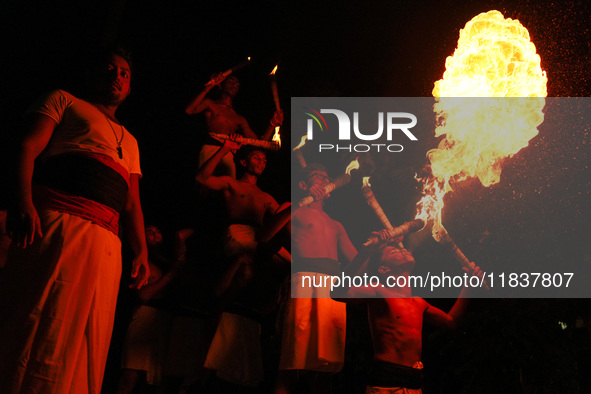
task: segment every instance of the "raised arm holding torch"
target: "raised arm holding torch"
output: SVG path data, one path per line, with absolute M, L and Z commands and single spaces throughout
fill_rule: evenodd
M 324 186 L 324 190 L 326 194 L 330 194 L 333 191 L 349 183 L 351 179 L 351 175 L 350 174 L 353 169 L 359 169 L 359 163 L 357 159 L 349 164 L 346 169 L 345 173 L 340 176 L 332 182 L 329 183 Z M 308 205 L 315 201 L 315 199 L 313 196 L 309 196 L 299 201 L 299 207 L 303 207 Z
M 442 210 L 444 206 L 443 196 L 451 189 L 447 182 L 440 182 L 436 179 L 431 177 L 424 179 L 419 179 L 423 184 L 423 196 L 417 205 L 418 211 L 415 218 L 424 222 L 433 221 L 432 236 L 437 242 L 443 244 L 454 256 L 461 266 L 474 271 L 475 266 L 462 252 L 457 246 L 442 224 Z M 484 286 L 489 289 L 488 283 L 483 282 Z
M 450 251 L 454 256 L 461 266 L 468 268 L 474 268 L 474 263 L 470 262 L 470 261 L 457 246 L 452 238 L 450 237 L 448 232 L 444 229 L 437 238 L 437 242 L 443 245 L 450 250 Z
M 248 145 L 258 147 L 263 149 L 272 150 L 280 150 L 280 142 L 263 140 L 249 138 L 238 136 L 236 138 L 236 142 L 242 145 Z M 224 141 L 231 138 L 229 135 L 213 133 L 209 133 L 211 137 Z
M 437 227 L 437 230 L 434 225 L 433 236 L 436 241 L 446 247 L 450 251 L 461 266 L 468 269 L 472 271 L 476 268 L 475 264 L 468 259 L 459 248 L 449 234 L 446 229 L 442 226 Z M 486 289 L 490 291 L 490 288 L 485 280 L 483 284 Z
M 238 93 L 240 84 L 238 79 L 233 72 L 249 64 L 248 59 L 227 71 L 214 76 L 201 92 L 190 101 L 184 111 L 189 115 L 204 114 L 209 135 L 199 154 L 199 168 L 218 150 L 220 143 L 232 134 L 241 134 L 246 141 L 240 141 L 245 144 L 253 145 L 267 149 L 278 149 L 279 145 L 275 143 L 254 144 L 251 140 L 270 140 L 273 134 L 273 129 L 282 124 L 284 114 L 276 112 L 265 131 L 261 133 L 255 133 L 250 127 L 248 121 L 233 108 L 233 101 Z M 219 175 L 227 175 L 236 178 L 236 168 L 231 150 L 220 162 L 216 170 Z M 208 93 L 216 86 L 220 88 L 218 94 L 207 97 Z
M 231 74 L 232 73 L 237 71 L 249 65 L 250 63 L 251 58 L 249 56 L 247 59 L 239 63 L 233 67 L 227 70 L 220 74 L 224 78 Z M 208 81 L 205 85 L 206 86 L 212 86 L 216 84 L 216 78 L 212 78 L 212 79 Z

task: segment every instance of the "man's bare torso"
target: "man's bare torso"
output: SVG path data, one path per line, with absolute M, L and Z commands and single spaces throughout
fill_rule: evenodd
M 292 253 L 297 256 L 305 258 L 330 258 L 338 261 L 338 239 L 341 229 L 341 227 L 338 222 L 330 218 L 325 212 L 318 210 L 304 207 L 298 209 L 292 213 Z
M 424 313 L 428 305 L 422 298 L 381 298 L 370 301 L 368 305 L 368 315 L 372 334 L 374 350 L 374 359 L 385 361 L 407 366 L 411 366 L 421 360 L 422 342 L 422 330 Z
M 241 223 L 262 226 L 267 211 L 274 200 L 268 193 L 264 192 L 254 185 L 247 182 L 235 181 L 231 185 L 224 193 L 224 198 L 229 221 L 232 223 Z
M 231 106 L 211 100 L 205 112 L 206 121 L 209 132 L 228 135 L 238 132 L 246 119 L 237 113 Z

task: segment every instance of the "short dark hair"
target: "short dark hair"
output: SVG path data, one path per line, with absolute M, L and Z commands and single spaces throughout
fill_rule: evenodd
M 240 161 L 244 159 L 244 160 L 248 158 L 249 156 L 255 152 L 262 152 L 267 158 L 267 154 L 264 149 L 254 146 L 250 145 L 246 145 L 241 147 L 238 151 L 236 155 L 236 160 Z
M 128 64 L 133 76 L 133 66 L 132 55 L 130 51 L 126 48 L 120 45 L 118 45 L 111 48 L 110 53 L 119 56 L 125 60 Z
M 87 61 L 87 69 L 91 71 L 95 71 L 109 61 L 110 58 L 113 54 L 122 58 L 127 62 L 131 72 L 132 77 L 133 79 L 133 65 L 131 52 L 123 46 L 118 44 L 109 45 L 108 46 L 102 45 L 97 47 L 96 50 L 89 54 Z
M 234 74 L 229 74 L 226 79 L 227 80 L 233 79 L 234 80 L 238 82 L 240 81 L 238 77 Z

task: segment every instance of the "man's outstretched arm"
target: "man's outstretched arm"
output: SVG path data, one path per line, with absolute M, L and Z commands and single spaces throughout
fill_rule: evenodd
M 189 115 L 197 114 L 203 112 L 207 107 L 209 103 L 209 100 L 205 100 L 206 96 L 213 87 L 218 85 L 226 78 L 221 72 L 212 78 L 212 83 L 208 83 L 202 91 L 189 103 L 185 109 L 185 112 Z
M 449 313 L 447 313 L 433 306 L 429 305 L 425 311 L 425 321 L 439 327 L 449 329 L 456 329 L 466 312 L 470 296 L 471 288 L 467 287 L 463 287 L 458 298 L 451 309 Z M 479 266 L 475 266 L 472 272 L 472 275 L 481 278 L 483 274 Z
M 229 139 L 225 140 L 223 144 L 214 155 L 210 158 L 201 166 L 196 175 L 196 181 L 210 189 L 219 191 L 227 188 L 234 178 L 227 176 L 212 176 L 215 169 L 219 164 L 224 156 L 234 149 L 239 149 L 241 144 L 234 142 L 238 135 L 234 134 Z

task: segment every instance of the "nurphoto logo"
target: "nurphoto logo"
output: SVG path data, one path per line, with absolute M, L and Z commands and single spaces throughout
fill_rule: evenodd
M 315 123 L 321 131 L 328 131 L 328 125 L 322 114 L 331 114 L 335 116 L 338 123 L 338 141 L 351 141 L 353 132 L 353 138 L 362 141 L 376 141 L 382 138 L 385 130 L 386 139 L 389 143 L 393 140 L 393 136 L 402 133 L 411 141 L 417 141 L 416 136 L 409 130 L 418 124 L 416 116 L 411 113 L 405 112 L 377 112 L 377 131 L 361 129 L 359 112 L 352 112 L 353 122 L 348 114 L 341 110 L 337 109 L 320 109 L 320 113 L 310 108 L 306 108 L 305 114 L 311 117 L 307 121 L 307 136 L 310 141 L 314 138 Z M 401 144 L 371 143 L 373 144 L 330 144 L 322 143 L 318 145 L 319 152 L 332 150 L 335 151 L 364 152 L 375 151 L 402 152 L 404 148 Z

